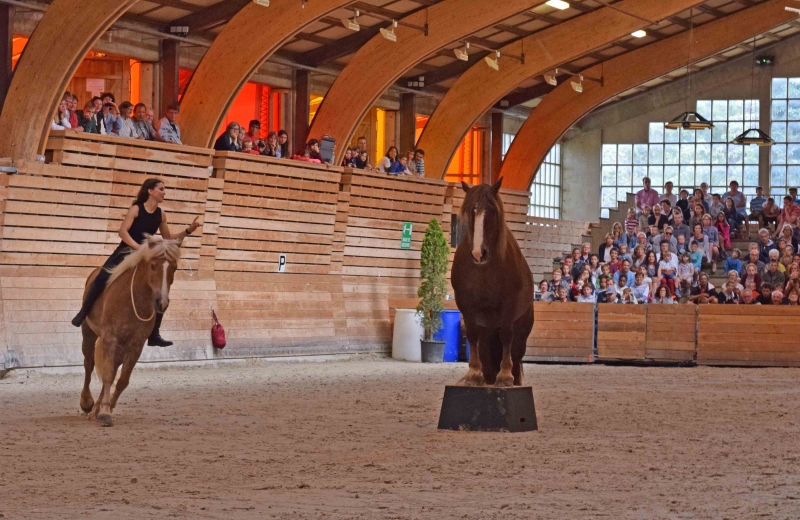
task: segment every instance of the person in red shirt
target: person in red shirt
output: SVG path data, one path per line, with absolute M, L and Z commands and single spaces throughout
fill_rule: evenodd
M 791 196 L 788 195 L 784 197 L 784 205 L 782 209 L 776 230 L 773 236 L 777 238 L 785 224 L 789 224 L 795 229 L 800 223 L 800 207 L 796 204 Z

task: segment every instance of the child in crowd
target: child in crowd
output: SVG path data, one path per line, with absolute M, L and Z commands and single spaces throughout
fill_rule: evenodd
M 739 275 L 738 271 L 732 270 L 728 272 L 728 281 L 734 282 L 735 291 L 740 292 L 744 290 L 744 286 L 740 283 L 739 279 Z
M 252 140 L 248 139 L 245 139 L 242 144 L 242 152 L 245 153 L 256 155 L 261 155 L 258 151 L 254 149 L 254 145 Z
M 681 255 L 684 253 L 688 253 L 689 251 L 686 244 L 686 236 L 681 234 L 676 237 L 677 243 L 677 255 Z
M 600 273 L 598 277 L 598 288 L 601 288 L 600 283 L 600 278 L 605 277 L 605 278 L 609 278 L 612 276 L 610 272 L 610 266 L 606 263 L 605 263 L 600 266 L 599 272 L 600 270 Z
M 693 283 L 698 272 L 695 268 L 691 261 L 691 257 L 689 253 L 685 252 L 680 257 L 680 262 L 677 271 L 676 296 L 687 294 Z
M 649 229 L 648 221 L 651 214 L 651 207 L 647 204 L 643 209 L 642 213 L 639 217 L 639 228 L 643 230 Z
M 597 303 L 607 303 L 608 277 L 602 274 L 599 278 L 599 286 L 597 294 Z
M 572 286 L 573 279 L 570 273 L 571 269 L 570 265 L 562 263 L 561 268 L 562 275 L 562 279 L 565 283 L 568 288 Z
M 724 206 L 722 202 L 719 194 L 712 194 L 712 203 L 709 207 L 708 213 L 711 217 L 712 221 L 716 221 L 718 214 L 724 211 Z
M 625 260 L 629 260 L 629 263 L 633 264 L 633 259 L 629 253 L 628 252 L 628 245 L 626 244 L 621 244 L 619 247 L 619 252 L 618 257 L 620 261 L 621 262 Z
M 741 255 L 741 251 L 737 248 L 734 248 L 731 252 L 725 262 L 724 267 L 726 272 L 729 272 L 734 269 L 737 273 L 741 272 L 742 268 L 742 264 L 740 259 Z
M 726 218 L 725 213 L 721 212 L 716 215 L 715 226 L 718 232 L 720 245 L 721 249 L 727 251 L 731 249 L 731 228 Z
M 584 269 L 581 273 L 578 279 L 574 281 L 571 285 L 571 299 L 576 300 L 582 294 L 583 290 L 586 286 L 590 287 L 592 293 L 594 292 L 594 288 L 591 285 L 590 276 L 588 271 Z
M 624 274 L 620 273 L 615 288 L 621 297 L 623 289 L 627 287 L 628 277 L 631 273 L 629 270 L 629 274 Z
M 696 241 L 692 241 L 690 245 L 690 259 L 697 274 L 702 270 L 703 252 L 699 248 L 699 243 Z
M 403 155 L 399 160 L 392 164 L 390 168 L 388 173 L 391 175 L 412 175 L 412 173 L 408 170 L 407 165 L 407 158 Z
M 629 208 L 626 218 L 624 222 L 624 226 L 627 233 L 632 233 L 639 224 L 639 220 L 636 216 L 635 208 Z
M 757 287 L 762 287 L 762 282 L 760 276 L 757 272 L 757 268 L 755 264 L 747 264 L 746 269 L 745 276 L 743 277 L 742 282 L 743 286 L 748 287 L 749 283 L 754 282 Z
M 635 280 L 633 286 L 631 287 L 633 295 L 638 302 L 645 303 L 649 300 L 650 288 L 649 282 L 645 282 L 645 277 L 644 272 L 640 270 L 635 275 Z
M 611 261 L 608 263 L 611 275 L 613 275 L 620 269 L 621 265 L 621 261 L 619 258 L 619 253 L 617 249 L 612 249 L 610 254 L 611 256 Z
M 636 304 L 638 303 L 636 298 L 633 294 L 631 287 L 625 287 L 622 292 L 621 303 L 624 304 Z
M 590 284 L 586 284 L 582 287 L 580 297 L 579 295 L 576 302 L 585 303 L 595 303 L 595 297 L 592 292 L 592 288 Z

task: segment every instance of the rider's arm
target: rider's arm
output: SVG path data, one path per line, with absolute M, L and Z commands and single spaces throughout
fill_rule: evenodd
M 138 217 L 139 210 L 138 206 L 135 205 L 130 207 L 122 223 L 118 233 L 123 242 L 135 250 L 139 248 L 139 244 L 136 243 L 130 235 L 129 232 L 135 218 Z
M 185 229 L 179 233 L 173 236 L 170 232 L 169 226 L 167 222 L 167 217 L 166 212 L 162 210 L 162 221 L 159 228 L 162 236 L 165 240 L 174 239 L 181 241 L 188 235 L 194 232 L 200 224 L 197 221 L 199 217 L 195 217 L 192 223 Z

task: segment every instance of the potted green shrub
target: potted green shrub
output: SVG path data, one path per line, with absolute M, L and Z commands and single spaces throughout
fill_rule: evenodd
M 443 302 L 447 292 L 447 280 L 448 256 L 450 252 L 450 248 L 438 220 L 434 218 L 429 223 L 426 230 L 421 250 L 420 271 L 421 284 L 417 293 L 421 300 L 416 309 L 421 318 L 424 334 L 421 340 L 421 357 L 423 362 L 443 362 L 445 341 L 433 341 L 434 334 L 442 325 L 441 314 L 443 310 Z

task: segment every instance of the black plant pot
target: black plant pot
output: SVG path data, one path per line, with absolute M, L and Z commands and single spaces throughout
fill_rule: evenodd
M 445 341 L 431 341 L 421 340 L 421 360 L 425 363 L 443 363 L 443 359 L 445 346 Z

